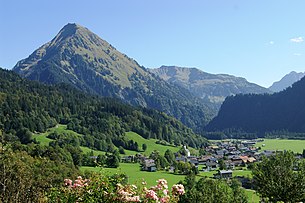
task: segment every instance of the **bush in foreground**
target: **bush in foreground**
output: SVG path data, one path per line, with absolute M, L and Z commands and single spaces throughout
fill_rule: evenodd
M 146 183 L 142 181 L 142 185 L 138 187 L 134 185 L 126 184 L 126 176 L 122 175 L 104 176 L 106 175 L 95 175 L 90 179 L 84 179 L 79 176 L 74 182 L 69 179 L 65 179 L 63 187 L 59 188 L 54 188 L 49 195 L 49 202 L 101 202 L 105 203 L 112 202 L 141 202 L 148 203 L 152 202 L 157 203 L 175 203 L 179 201 L 179 197 L 185 193 L 183 185 L 179 184 L 173 186 L 170 191 L 167 184 L 167 180 L 161 179 L 157 180 L 157 185 L 149 188 L 146 187 Z

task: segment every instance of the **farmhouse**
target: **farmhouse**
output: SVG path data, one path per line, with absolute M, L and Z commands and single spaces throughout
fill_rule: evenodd
M 218 178 L 227 179 L 232 178 L 232 172 L 233 174 L 232 170 L 219 170 L 217 174 L 214 174 L 214 178 Z
M 155 172 L 157 170 L 155 162 L 153 159 L 145 159 L 142 164 L 142 170 L 151 172 Z

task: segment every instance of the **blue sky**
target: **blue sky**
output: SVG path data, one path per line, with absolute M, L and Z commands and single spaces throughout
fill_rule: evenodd
M 305 24 L 305 1 L 301 0 L 201 0 L 112 0 L 107 1 L 101 0 L 82 1 L 74 0 L 29 0 L 25 1 L 9 0 L 0 0 L 0 67 L 11 68 L 21 59 L 25 58 L 41 45 L 51 40 L 66 23 L 75 22 L 88 28 L 110 43 L 120 51 L 135 59 L 142 65 L 148 68 L 154 68 L 163 65 L 175 65 L 187 67 L 196 67 L 206 72 L 213 73 L 225 73 L 243 77 L 250 81 L 267 87 L 291 71 L 305 72 Z

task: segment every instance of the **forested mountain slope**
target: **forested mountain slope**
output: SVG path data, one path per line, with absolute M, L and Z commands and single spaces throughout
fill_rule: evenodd
M 128 141 L 124 135 L 126 131 L 134 131 L 146 138 L 155 138 L 179 145 L 183 143 L 196 147 L 207 141 L 198 135 L 177 120 L 168 116 L 164 113 L 139 107 L 133 107 L 114 99 L 88 95 L 65 84 L 51 85 L 44 85 L 34 81 L 30 81 L 22 78 L 15 73 L 11 71 L 0 69 L 0 128 L 13 139 L 14 137 L 20 139 L 23 143 L 29 142 L 26 131 L 35 132 L 43 132 L 59 123 L 67 124 L 68 128 L 84 135 L 87 142 L 88 147 L 107 151 L 113 143 L 118 146 L 128 147 Z
M 263 132 L 278 131 L 301 132 L 305 132 L 305 77 L 285 90 L 278 93 L 261 95 L 248 94 L 244 95 L 238 95 L 227 98 L 221 107 L 217 117 L 216 117 L 210 122 L 206 128 L 209 131 L 216 131 L 228 129 L 242 130 L 248 132 Z

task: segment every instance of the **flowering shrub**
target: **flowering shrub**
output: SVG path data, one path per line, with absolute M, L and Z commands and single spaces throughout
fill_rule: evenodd
M 53 189 L 49 196 L 49 202 L 105 202 L 103 203 L 112 202 L 110 203 L 119 202 L 132 202 L 155 203 L 175 203 L 179 201 L 179 197 L 185 193 L 183 185 L 178 184 L 173 186 L 171 189 L 171 195 L 168 189 L 167 181 L 164 179 L 160 179 L 157 181 L 157 185 L 149 188 L 146 187 L 146 183 L 142 181 L 142 186 L 138 187 L 135 185 L 128 184 L 124 184 L 125 177 L 121 175 L 109 176 L 105 176 L 102 175 L 98 176 L 94 176 L 90 180 L 81 178 L 80 175 L 74 182 L 69 179 L 64 179 L 64 187 L 57 189 Z
M 88 184 L 89 180 L 87 179 L 82 179 L 81 175 L 80 177 L 79 175 L 75 181 L 74 180 L 74 185 L 71 179 L 65 179 L 64 181 L 64 185 L 68 187 L 72 187 L 74 188 L 88 186 Z

